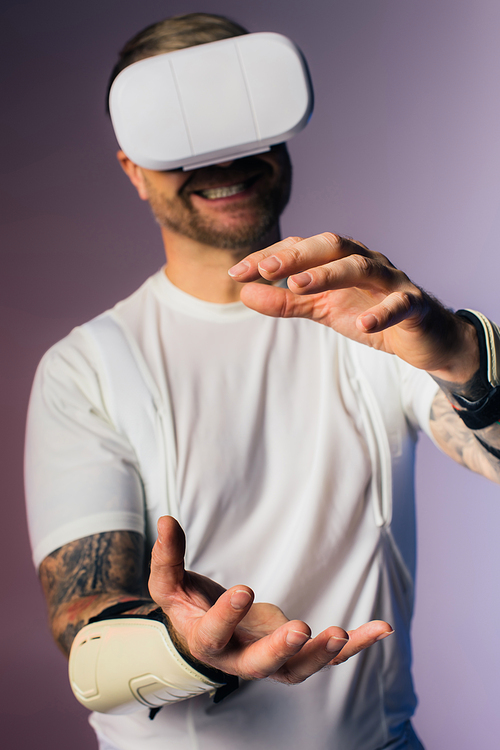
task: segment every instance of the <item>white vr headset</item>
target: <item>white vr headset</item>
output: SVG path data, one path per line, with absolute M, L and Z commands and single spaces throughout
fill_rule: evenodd
M 279 34 L 263 32 L 239 36 L 158 55 L 133 63 L 118 74 L 110 89 L 109 108 L 116 136 L 121 148 L 130 159 L 141 167 L 154 170 L 191 169 L 268 151 L 271 146 L 287 140 L 305 127 L 313 110 L 313 92 L 306 63 L 299 49 L 287 38 Z

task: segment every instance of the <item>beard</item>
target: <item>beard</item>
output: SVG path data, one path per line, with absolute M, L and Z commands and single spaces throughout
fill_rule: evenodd
M 175 199 L 169 199 L 156 190 L 150 181 L 146 180 L 149 204 L 158 224 L 176 233 L 205 245 L 222 249 L 241 250 L 258 246 L 277 224 L 280 216 L 289 200 L 291 188 L 291 165 L 287 150 L 284 146 L 275 149 L 279 154 L 279 171 L 268 162 L 252 156 L 235 161 L 230 167 L 207 167 L 194 171 L 192 177 L 185 184 Z M 190 196 L 197 188 L 204 189 L 224 184 L 246 183 L 257 174 L 260 184 L 254 193 L 245 200 L 243 205 L 229 202 L 220 213 L 221 218 L 204 215 L 191 201 Z

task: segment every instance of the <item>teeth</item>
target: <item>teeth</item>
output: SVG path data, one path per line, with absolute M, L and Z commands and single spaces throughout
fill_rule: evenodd
M 199 190 L 199 194 L 204 197 L 211 200 L 232 196 L 241 192 L 246 189 L 246 183 L 240 183 L 240 184 L 224 187 L 211 188 L 200 191 Z

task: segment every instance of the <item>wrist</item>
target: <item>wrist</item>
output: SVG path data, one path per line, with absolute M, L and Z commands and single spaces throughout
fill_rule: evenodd
M 214 683 L 220 683 L 221 685 L 214 694 L 214 702 L 217 703 L 233 691 L 238 688 L 238 678 L 234 675 L 230 675 L 195 658 L 190 652 L 186 644 L 182 641 L 177 632 L 174 628 L 169 618 L 163 611 L 161 607 L 157 607 L 147 615 L 147 619 L 154 620 L 162 623 L 166 628 L 172 643 L 180 655 L 188 664 L 192 668 Z
M 437 368 L 428 370 L 429 374 L 438 382 L 443 390 L 449 395 L 456 393 L 465 396 L 480 397 L 485 391 L 476 394 L 477 388 L 478 374 L 480 367 L 480 353 L 477 332 L 472 322 L 458 314 L 448 311 L 448 319 L 446 327 L 442 333 L 442 365 Z M 479 388 L 483 388 L 481 380 Z
M 126 614 L 138 616 L 147 615 L 159 607 L 152 599 L 129 599 L 116 602 L 102 610 L 97 614 L 90 618 L 87 623 L 97 622 Z
M 432 374 L 446 394 L 458 415 L 470 429 L 479 430 L 489 426 L 500 420 L 500 329 L 479 312 L 468 310 L 459 310 L 456 314 L 465 321 L 473 332 L 476 340 L 477 354 L 474 364 L 478 361 L 472 376 L 465 382 L 453 382 L 441 379 Z

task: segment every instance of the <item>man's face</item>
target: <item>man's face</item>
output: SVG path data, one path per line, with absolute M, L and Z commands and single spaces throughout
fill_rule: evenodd
M 276 224 L 289 199 L 291 184 L 291 166 L 286 146 L 282 143 L 266 153 L 229 162 L 227 166 L 216 165 L 185 172 L 179 170 L 160 172 L 142 169 L 149 202 L 156 219 L 160 225 L 176 233 L 212 247 L 241 250 L 255 246 Z

